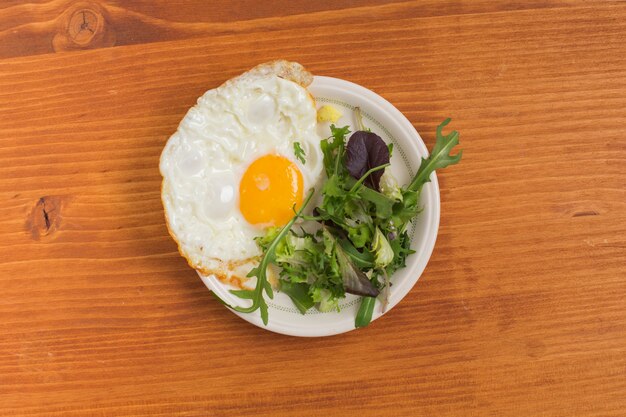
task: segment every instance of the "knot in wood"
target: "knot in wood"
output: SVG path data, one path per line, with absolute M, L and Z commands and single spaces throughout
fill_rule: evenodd
M 74 4 L 63 13 L 58 20 L 58 31 L 52 41 L 54 50 L 58 52 L 62 51 L 88 49 L 113 46 L 116 39 L 114 31 L 108 26 L 108 14 L 106 9 L 98 3 L 94 2 L 79 2 Z
M 80 46 L 87 46 L 96 36 L 96 34 L 104 29 L 105 22 L 103 16 L 96 10 L 88 8 L 83 8 L 73 12 L 70 18 L 67 30 L 69 38 L 76 44 Z
M 28 216 L 26 220 L 26 230 L 30 232 L 34 240 L 40 240 L 42 237 L 50 235 L 58 229 L 61 223 L 61 210 L 66 199 L 62 196 L 44 196 L 38 199 Z

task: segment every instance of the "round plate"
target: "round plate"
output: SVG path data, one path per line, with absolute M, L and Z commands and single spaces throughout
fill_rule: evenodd
M 390 168 L 400 185 L 407 184 L 419 166 L 422 157 L 427 157 L 428 151 L 419 135 L 404 115 L 386 100 L 368 89 L 347 81 L 330 77 L 316 76 L 313 83 L 307 88 L 315 98 L 318 108 L 327 104 L 331 105 L 341 112 L 342 116 L 335 125 L 340 126 L 351 125 L 351 132 L 356 130 L 355 108 L 360 107 L 363 118 L 363 123 L 385 141 L 394 145 Z M 287 295 L 275 292 L 273 300 L 266 299 L 269 307 L 269 321 L 266 327 L 262 322 L 259 311 L 248 314 L 233 312 L 245 320 L 261 328 L 286 335 L 309 337 L 326 336 L 347 332 L 355 329 L 355 317 L 359 308 L 361 297 L 350 295 L 340 302 L 340 312 L 332 312 L 322 313 L 313 308 L 303 315 L 295 308 Z M 440 210 L 439 189 L 436 176 L 433 172 L 430 182 L 425 185 L 421 193 L 420 204 L 424 207 L 409 231 L 411 238 L 411 248 L 417 252 L 407 257 L 407 267 L 398 271 L 391 277 L 392 284 L 387 313 L 405 297 L 418 280 L 427 264 L 435 244 L 439 223 Z M 246 302 L 228 292 L 230 288 L 213 276 L 200 276 L 206 286 L 222 299 L 232 305 L 242 305 Z M 318 130 L 322 138 L 330 135 L 329 123 L 318 123 Z M 381 303 L 377 301 L 372 321 L 382 316 Z

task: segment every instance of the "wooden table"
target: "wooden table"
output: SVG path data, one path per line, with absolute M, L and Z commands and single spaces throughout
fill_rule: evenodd
M 208 5 L 203 1 L 112 0 L 93 2 L 3 0 L 0 11 L 0 415 L 13 416 L 347 416 L 626 416 L 626 3 L 610 1 L 465 1 L 375 2 L 243 1 Z M 442 209 L 441 225 L 434 255 L 417 285 L 393 311 L 367 328 L 339 336 L 309 340 L 276 335 L 249 325 L 216 302 L 180 256 L 166 231 L 160 198 L 158 160 L 165 141 L 200 93 L 253 66 L 276 57 L 299 61 L 316 74 L 345 78 L 374 90 L 400 108 L 432 147 L 435 126 L 448 115 L 462 135 L 463 162 L 440 173 Z

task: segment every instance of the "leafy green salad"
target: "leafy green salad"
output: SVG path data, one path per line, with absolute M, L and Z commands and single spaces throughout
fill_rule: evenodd
M 230 306 L 235 312 L 250 313 L 259 310 L 264 324 L 268 324 L 268 308 L 265 297 L 273 298 L 273 289 L 268 276 L 268 268 L 279 270 L 276 289 L 288 295 L 302 314 L 314 307 L 323 312 L 339 311 L 339 302 L 348 293 L 362 296 L 361 304 L 355 319 L 355 327 L 367 326 L 372 318 L 376 298 L 380 300 L 384 312 L 388 301 L 393 273 L 405 266 L 407 257 L 414 252 L 410 247 L 409 225 L 420 211 L 420 192 L 433 171 L 460 162 L 462 151 L 452 156 L 451 151 L 460 142 L 457 130 L 443 136 L 442 130 L 451 120 L 446 118 L 436 129 L 436 142 L 428 158 L 423 158 L 416 174 L 407 185 L 401 187 L 387 169 L 393 149 L 392 144 L 386 144 L 379 136 L 365 128 L 359 119 L 359 130 L 351 134 L 348 126 L 342 127 L 330 126 L 331 135 L 320 143 L 327 180 L 321 191 L 321 203 L 311 211 L 313 215 L 305 215 L 305 210 L 312 200 L 314 190 L 310 192 L 292 218 L 285 226 L 268 228 L 264 236 L 255 239 L 263 253 L 259 265 L 250 271 L 247 277 L 256 277 L 255 289 L 231 290 L 232 294 L 252 302 L 248 307 Z M 295 157 L 302 158 L 303 150 L 295 145 Z

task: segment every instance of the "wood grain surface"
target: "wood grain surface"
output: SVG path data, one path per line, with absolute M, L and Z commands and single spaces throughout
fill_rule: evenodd
M 555 416 L 626 416 L 626 3 L 606 1 L 484 1 L 362 2 L 254 1 L 207 3 L 203 1 L 2 1 L 0 9 L 0 415 L 7 416 Z M 436 125 L 447 116 L 461 133 L 464 161 L 440 173 L 442 212 L 438 241 L 430 263 L 414 289 L 394 310 L 365 329 L 329 338 L 301 339 L 273 334 L 245 323 L 215 301 L 181 257 L 166 230 L 160 201 L 158 160 L 162 147 L 186 111 L 204 91 L 258 63 L 279 58 L 299 61 L 314 73 L 347 79 L 378 92 L 402 111 L 432 147 Z

